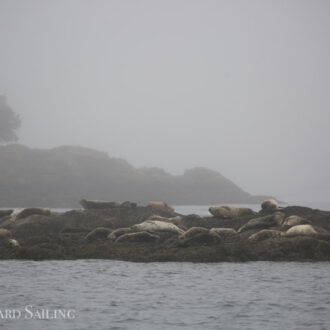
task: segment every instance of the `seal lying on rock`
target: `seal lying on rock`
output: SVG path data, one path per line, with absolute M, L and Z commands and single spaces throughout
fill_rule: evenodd
M 85 238 L 85 239 L 89 241 L 93 241 L 99 239 L 106 239 L 109 234 L 111 233 L 111 229 L 104 227 L 98 227 L 96 228 L 90 232 L 89 232 Z
M 140 232 L 144 231 L 151 232 L 162 232 L 162 231 L 175 233 L 179 235 L 183 233 L 183 230 L 182 230 L 175 225 L 174 224 L 161 221 L 152 220 L 148 220 L 146 221 L 132 226 L 133 231 Z
M 231 218 L 235 218 L 247 215 L 252 215 L 255 213 L 252 209 L 248 208 L 242 208 L 227 206 L 215 206 L 209 208 L 209 211 L 214 217 L 226 219 Z
M 221 238 L 225 238 L 232 237 L 236 235 L 237 235 L 237 233 L 234 229 L 230 228 L 211 228 L 210 231 L 210 233 L 215 233 L 221 237 Z
M 264 201 L 263 201 L 261 205 L 261 208 L 264 210 L 276 210 L 278 207 L 278 202 L 274 199 L 268 199 Z
M 12 216 L 11 220 L 14 222 L 17 220 L 25 218 L 32 215 L 37 215 L 50 216 L 51 214 L 51 213 L 50 209 L 45 208 L 33 207 L 34 208 L 29 208 L 19 209 L 15 210 L 12 214 Z
M 120 228 L 112 231 L 107 237 L 107 239 L 114 242 L 119 237 L 123 235 L 128 233 L 132 233 L 132 229 L 128 227 L 129 228 Z
M 183 234 L 178 237 L 178 245 L 181 246 L 207 245 L 211 245 L 214 244 L 219 243 L 221 242 L 221 238 L 215 233 L 211 233 L 208 229 L 201 227 L 192 227 Z
M 119 204 L 115 202 L 112 202 L 100 200 L 87 200 L 83 199 L 80 201 L 80 205 L 85 209 L 102 209 L 111 208 L 119 206 Z
M 15 248 L 19 248 L 20 246 L 19 242 L 15 239 L 9 239 L 8 242 L 9 246 Z
M 179 216 L 168 218 L 157 215 L 152 215 L 146 220 L 152 220 L 168 222 L 172 223 L 178 226 L 179 225 L 181 224 L 182 219 L 183 218 Z
M 153 207 L 169 210 L 172 212 L 174 212 L 174 208 L 173 208 L 166 203 L 164 202 L 151 201 L 148 203 L 148 207 Z
M 276 230 L 270 230 L 264 229 L 260 231 L 251 235 L 248 239 L 250 241 L 260 241 L 265 240 L 271 238 L 275 238 L 280 237 L 282 233 L 280 231 Z
M 0 228 L 0 239 L 2 239 L 7 238 L 12 236 L 11 232 L 9 230 L 2 228 Z
M 284 221 L 282 225 L 282 226 L 287 227 L 291 227 L 299 225 L 307 224 L 311 223 L 308 220 L 302 217 L 294 215 L 287 217 Z
M 316 234 L 318 234 L 317 233 L 313 227 L 312 225 L 307 224 L 305 225 L 300 225 L 294 226 L 287 230 L 285 234 L 285 236 L 296 236 L 300 235 L 307 236 L 312 236 Z
M 180 240 L 184 240 L 189 239 L 195 236 L 200 234 L 204 234 L 209 233 L 209 230 L 205 228 L 201 227 L 191 227 L 190 229 L 186 231 L 181 235 L 177 238 Z
M 160 237 L 160 236 L 144 231 L 140 232 L 134 233 L 129 233 L 119 236 L 115 242 L 116 243 L 150 243 L 159 241 Z
M 280 212 L 276 212 L 276 213 L 269 215 L 249 220 L 246 224 L 239 228 L 238 233 L 243 232 L 248 230 L 260 228 L 261 229 L 267 229 L 265 228 L 280 226 L 282 223 L 284 216 L 284 214 Z

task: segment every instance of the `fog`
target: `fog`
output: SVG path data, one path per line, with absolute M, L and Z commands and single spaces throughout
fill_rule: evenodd
M 195 166 L 204 166 L 218 171 L 251 193 L 274 195 L 284 200 L 319 201 L 330 200 L 330 157 L 329 153 L 330 129 L 329 89 L 330 85 L 330 2 L 313 0 L 234 1 L 154 0 L 125 1 L 77 0 L 30 1 L 0 0 L 0 94 L 6 95 L 8 103 L 22 118 L 19 142 L 32 147 L 47 148 L 63 145 L 80 145 L 108 152 L 110 156 L 123 158 L 136 166 L 158 166 L 175 175 Z

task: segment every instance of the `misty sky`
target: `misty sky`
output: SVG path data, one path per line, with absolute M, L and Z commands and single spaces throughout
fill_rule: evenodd
M 106 0 L 0 0 L 0 94 L 6 94 L 9 105 L 23 117 L 19 142 L 30 146 L 46 148 L 62 145 L 80 145 L 107 151 L 111 156 L 124 158 L 136 166 L 157 166 L 176 174 L 196 166 L 205 166 L 220 172 L 249 192 L 257 194 L 271 194 L 286 200 L 318 201 L 330 201 L 330 106 L 330 1 L 304 0 L 217 1 L 205 0 Z

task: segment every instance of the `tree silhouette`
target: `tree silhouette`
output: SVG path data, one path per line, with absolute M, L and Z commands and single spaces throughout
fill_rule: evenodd
M 21 123 L 21 121 L 19 115 L 15 114 L 11 107 L 7 104 L 6 98 L 4 96 L 0 95 L 0 143 L 4 142 L 17 141 L 18 139 L 17 135 L 16 134 L 16 130 L 20 127 Z

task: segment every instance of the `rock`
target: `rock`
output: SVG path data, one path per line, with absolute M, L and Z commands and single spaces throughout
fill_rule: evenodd
M 276 210 L 278 207 L 278 202 L 274 199 L 268 199 L 264 201 L 263 201 L 261 205 L 262 210 Z
M 145 232 L 143 231 L 152 232 L 162 232 L 162 231 L 175 233 L 179 235 L 183 233 L 183 230 L 182 230 L 175 225 L 174 224 L 161 221 L 149 220 L 145 221 L 145 222 L 132 226 L 133 231 L 140 232 Z
M 87 235 L 85 238 L 86 240 L 90 241 L 99 240 L 97 239 L 105 240 L 110 233 L 111 233 L 111 229 L 103 227 L 97 227 L 89 233 Z
M 211 233 L 207 230 L 206 232 L 202 231 L 198 233 L 198 231 L 193 232 L 195 235 L 188 235 L 186 236 L 190 236 L 185 239 L 179 239 L 179 243 L 178 245 L 183 247 L 201 245 L 211 245 L 220 243 L 223 240 L 217 234 L 213 233 Z
M 318 234 L 317 233 L 313 227 L 313 226 L 312 226 L 308 224 L 304 225 L 300 225 L 294 226 L 287 230 L 285 234 L 285 236 L 312 236 L 316 234 Z
M 272 238 L 276 238 L 280 237 L 282 233 L 281 232 L 277 230 L 272 230 L 264 229 L 260 231 L 251 235 L 248 239 L 250 241 L 260 241 Z
M 222 238 L 227 238 L 232 237 L 236 235 L 237 235 L 237 233 L 234 229 L 230 228 L 211 228 L 210 231 L 210 233 L 214 233 L 221 237 Z
M 249 220 L 246 224 L 239 228 L 238 232 L 240 233 L 248 230 L 257 229 L 265 229 L 271 227 L 275 227 L 281 225 L 284 214 L 277 212 L 277 213 L 261 217 L 256 218 Z
M 248 208 L 242 208 L 227 206 L 214 206 L 216 207 L 211 207 L 209 208 L 209 212 L 215 217 L 219 218 L 226 219 L 236 218 L 247 215 L 252 215 L 255 213 L 252 209 Z
M 127 228 L 120 228 L 112 231 L 107 237 L 107 239 L 114 242 L 119 237 L 123 235 L 128 233 L 132 233 L 132 229 L 129 227 Z
M 140 232 L 134 233 L 129 233 L 119 236 L 115 242 L 116 243 L 151 243 L 159 241 L 160 237 L 158 235 L 152 234 L 148 232 L 144 231 Z
M 282 225 L 282 226 L 287 227 L 291 227 L 299 225 L 308 224 L 309 224 L 309 221 L 306 219 L 302 217 L 294 215 L 293 215 L 286 218 L 285 219 Z
M 0 218 L 4 217 L 9 216 L 13 213 L 13 209 L 9 209 L 11 210 L 0 210 Z
M 132 203 L 128 201 L 126 201 L 122 203 L 121 202 L 120 207 L 131 208 L 136 208 L 137 206 L 137 204 L 136 203 Z
M 2 228 L 0 228 L 0 239 L 3 239 L 8 238 L 12 236 L 12 234 L 9 230 Z
M 102 209 L 111 208 L 119 206 L 119 204 L 115 202 L 112 202 L 100 200 L 87 200 L 83 199 L 80 201 L 80 205 L 85 209 Z
M 148 204 L 149 207 L 153 207 L 158 208 L 170 210 L 172 212 L 174 212 L 174 208 L 173 208 L 166 203 L 164 202 L 150 201 Z
M 50 216 L 51 214 L 51 213 L 50 209 L 34 207 L 32 208 L 25 208 L 16 213 L 17 212 L 13 212 L 16 214 L 12 214 L 12 220 L 14 221 L 28 217 L 32 215 L 37 215 Z

